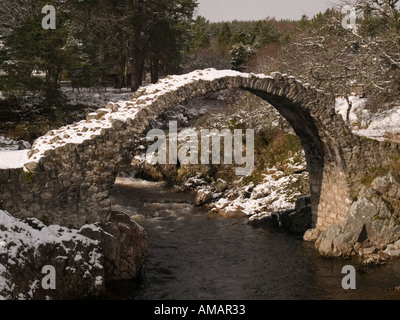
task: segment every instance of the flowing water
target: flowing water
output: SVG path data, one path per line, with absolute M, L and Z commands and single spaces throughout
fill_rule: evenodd
M 115 293 L 118 299 L 153 300 L 167 299 L 172 300 L 227 300 L 320 299 L 400 299 L 400 293 L 388 289 L 400 285 L 400 261 L 393 260 L 387 266 L 373 267 L 363 267 L 358 260 L 330 259 L 319 256 L 312 244 L 303 242 L 301 238 L 267 226 L 255 228 L 249 225 L 248 219 L 225 219 L 208 216 L 206 210 L 192 206 L 193 195 L 175 192 L 163 184 L 131 179 L 125 179 L 116 184 L 113 191 L 114 209 L 128 213 L 147 231 L 149 243 L 149 254 L 139 283 L 119 283 Z M 356 290 L 343 290 L 342 279 L 347 275 L 341 273 L 344 265 L 354 265 L 357 271 Z

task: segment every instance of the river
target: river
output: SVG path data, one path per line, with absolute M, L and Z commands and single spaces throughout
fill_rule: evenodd
M 400 299 L 400 293 L 387 289 L 400 285 L 400 261 L 393 260 L 387 266 L 371 267 L 364 267 L 357 258 L 351 259 L 330 259 L 319 256 L 312 243 L 306 243 L 299 237 L 291 235 L 272 227 L 266 226 L 254 228 L 248 222 L 248 218 L 234 219 L 226 219 L 209 216 L 204 209 L 192 206 L 193 195 L 176 192 L 168 188 L 164 184 L 132 179 L 120 179 L 114 186 L 112 197 L 114 210 L 123 211 L 133 217 L 147 232 L 149 241 L 149 253 L 140 282 L 121 282 L 112 289 L 113 299 L 151 300 L 276 300 L 378 299 Z M 356 290 L 344 290 L 342 286 L 342 268 L 346 265 L 353 265 L 356 269 Z

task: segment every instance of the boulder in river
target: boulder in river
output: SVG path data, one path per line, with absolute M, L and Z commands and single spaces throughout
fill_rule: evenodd
M 196 194 L 195 200 L 194 201 L 194 205 L 197 206 L 202 206 L 208 203 L 212 200 L 213 196 L 212 192 L 206 189 L 199 189 Z

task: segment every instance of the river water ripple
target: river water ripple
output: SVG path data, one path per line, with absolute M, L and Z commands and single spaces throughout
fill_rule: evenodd
M 359 260 L 329 259 L 319 256 L 312 243 L 306 243 L 300 238 L 270 227 L 255 228 L 249 225 L 247 219 L 225 219 L 208 216 L 206 210 L 192 206 L 193 196 L 168 189 L 164 184 L 131 179 L 124 179 L 115 184 L 113 191 L 113 209 L 128 213 L 147 231 L 149 242 L 149 254 L 143 272 L 143 276 L 139 283 L 120 283 L 113 289 L 118 299 L 151 300 L 277 300 L 373 299 L 400 299 L 400 293 L 388 289 L 400 285 L 400 261 L 392 261 L 385 266 L 367 268 L 361 265 Z M 357 290 L 344 290 L 341 283 L 344 276 L 341 272 L 344 265 L 354 265 L 357 271 Z

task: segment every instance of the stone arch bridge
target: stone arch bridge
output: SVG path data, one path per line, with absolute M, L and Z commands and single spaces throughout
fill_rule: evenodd
M 45 222 L 77 227 L 94 222 L 107 220 L 111 210 L 109 195 L 120 165 L 131 161 L 130 152 L 135 146 L 135 137 L 145 131 L 151 120 L 173 105 L 204 94 L 232 88 L 239 88 L 250 92 L 269 102 L 291 125 L 300 139 L 304 148 L 310 177 L 314 231 L 325 232 L 330 226 L 343 224 L 350 211 L 350 207 L 361 185 L 361 181 L 370 168 L 382 166 L 399 153 L 398 144 L 382 143 L 354 135 L 334 109 L 335 98 L 291 77 L 277 73 L 268 76 L 208 69 L 184 75 L 167 77 L 157 84 L 145 87 L 136 92 L 130 101 L 109 104 L 95 113 L 89 114 L 86 120 L 51 131 L 35 141 L 24 168 L 4 171 L 0 175 L 0 207 L 18 217 L 34 216 Z

